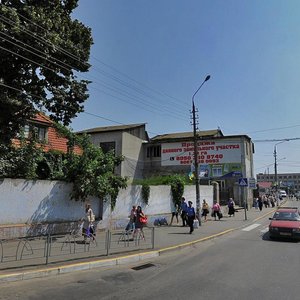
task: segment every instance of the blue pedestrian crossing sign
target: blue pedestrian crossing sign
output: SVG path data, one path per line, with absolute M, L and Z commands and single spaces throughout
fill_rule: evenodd
M 240 178 L 239 181 L 239 186 L 242 186 L 247 187 L 248 185 L 248 179 L 246 178 Z

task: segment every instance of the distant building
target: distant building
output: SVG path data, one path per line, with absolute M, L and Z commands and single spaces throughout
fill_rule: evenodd
M 84 132 L 91 135 L 91 141 L 96 145 L 107 151 L 111 149 L 115 150 L 116 155 L 123 155 L 125 159 L 116 172 L 122 176 L 128 176 L 131 180 L 141 178 L 145 178 L 158 175 L 183 174 L 193 177 L 193 154 L 194 148 L 192 132 L 188 132 L 159 135 L 149 139 L 144 123 L 140 124 L 136 124 L 116 126 L 102 127 L 85 130 L 78 132 L 80 134 Z M 210 184 L 213 182 L 219 185 L 220 199 L 225 202 L 230 197 L 234 197 L 237 203 L 241 203 L 245 196 L 245 189 L 248 198 L 252 198 L 252 191 L 247 188 L 240 188 L 238 184 L 238 178 L 243 177 L 253 177 L 253 156 L 254 148 L 250 138 L 245 135 L 224 136 L 220 129 L 198 132 L 199 139 L 198 144 L 199 174 L 201 184 Z
M 294 193 L 298 191 L 300 191 L 300 173 L 279 173 L 277 174 L 278 188 L 286 190 L 287 192 Z M 272 184 L 270 189 L 274 189 L 275 183 L 275 174 L 266 174 L 260 173 L 256 175 L 258 185 L 263 182 L 268 182 Z

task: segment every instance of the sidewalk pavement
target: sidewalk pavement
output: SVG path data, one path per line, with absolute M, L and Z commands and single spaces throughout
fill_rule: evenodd
M 215 221 L 212 217 L 208 216 L 208 220 L 204 223 L 203 219 L 200 228 L 195 229 L 193 233 L 189 235 L 189 227 L 181 227 L 182 223 L 180 217 L 178 225 L 173 219 L 173 225 L 157 227 L 155 229 L 154 243 L 155 247 L 153 250 L 143 250 L 143 252 L 136 252 L 133 254 L 129 252 L 102 258 L 97 257 L 82 259 L 70 262 L 67 256 L 64 262 L 56 263 L 47 266 L 43 265 L 10 269 L 4 270 L 0 270 L 0 282 L 15 281 L 61 274 L 81 270 L 86 270 L 94 268 L 125 264 L 136 263 L 143 260 L 147 260 L 159 256 L 165 252 L 172 251 L 191 246 L 197 243 L 224 235 L 248 225 L 270 215 L 275 211 L 276 207 L 272 208 L 265 208 L 261 211 L 254 208 L 249 208 L 246 212 L 247 220 L 245 220 L 245 211 L 242 209 L 235 213 L 235 217 L 228 217 L 226 208 L 222 208 L 224 217 L 220 220 Z

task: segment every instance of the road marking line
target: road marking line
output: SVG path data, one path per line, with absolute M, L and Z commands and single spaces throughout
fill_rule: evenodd
M 261 233 L 265 233 L 269 231 L 269 228 L 267 227 L 263 229 L 262 228 Z
M 261 225 L 262 224 L 256 224 L 258 223 L 254 224 L 253 224 L 241 230 L 246 231 L 250 231 Z

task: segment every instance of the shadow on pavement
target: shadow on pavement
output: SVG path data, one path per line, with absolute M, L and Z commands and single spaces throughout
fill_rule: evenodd
M 273 242 L 286 243 L 297 243 L 300 241 L 298 240 L 297 240 L 289 238 L 284 237 L 280 238 L 281 237 L 275 238 L 270 238 L 269 232 L 267 232 L 262 235 L 262 240 Z

